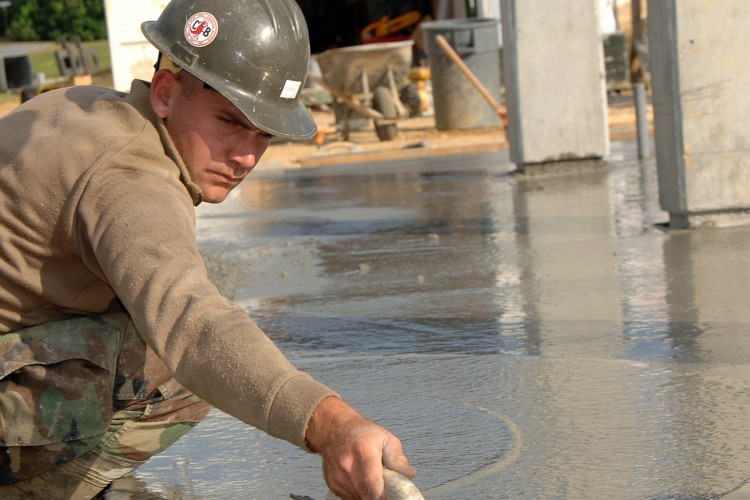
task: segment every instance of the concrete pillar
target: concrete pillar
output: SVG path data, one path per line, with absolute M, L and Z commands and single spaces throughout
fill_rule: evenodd
M 670 214 L 670 225 L 674 228 L 744 224 L 750 222 L 750 130 L 749 105 L 750 66 L 746 61 L 750 45 L 750 3 L 745 0 L 649 0 L 648 9 L 656 155 L 659 175 L 660 201 L 662 208 Z
M 522 170 L 534 164 L 544 164 L 566 160 L 600 159 L 609 153 L 609 140 L 607 120 L 607 101 L 599 0 L 502 0 L 501 6 L 503 29 L 503 70 L 509 121 L 508 131 L 511 159 Z
M 114 88 L 121 91 L 128 91 L 132 80 L 137 78 L 149 81 L 154 72 L 154 66 L 158 52 L 144 37 L 140 29 L 141 23 L 145 21 L 155 21 L 167 4 L 169 0 L 132 0 L 125 2 L 121 0 L 105 0 L 105 6 Z

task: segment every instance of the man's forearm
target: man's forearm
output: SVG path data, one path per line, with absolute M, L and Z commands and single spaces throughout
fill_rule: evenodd
M 345 424 L 357 420 L 366 420 L 357 411 L 348 404 L 339 398 L 334 396 L 330 396 L 322 400 L 315 409 L 309 421 L 305 434 L 305 439 L 310 449 L 319 454 L 330 445 L 334 438 L 335 433 L 340 431 Z

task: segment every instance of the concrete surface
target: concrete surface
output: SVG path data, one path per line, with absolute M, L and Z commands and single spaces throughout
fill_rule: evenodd
M 750 228 L 674 231 L 664 228 L 670 217 L 658 207 L 655 160 L 638 161 L 634 141 L 616 141 L 603 167 L 571 174 L 518 175 L 505 150 L 311 168 L 258 170 L 224 205 L 199 207 L 198 234 L 211 274 L 225 293 L 247 310 L 292 360 L 400 435 L 419 474 L 416 483 L 428 499 L 485 498 L 712 498 L 745 493 L 750 469 L 750 427 L 746 416 L 750 401 L 750 317 L 745 294 L 750 266 Z M 216 411 L 184 440 L 137 471 L 143 492 L 166 498 L 287 499 L 290 493 L 325 498 L 319 459 L 251 429 Z
M 736 490 L 722 497 L 725 500 L 746 500 L 750 499 L 750 483 L 746 482 L 745 484 Z

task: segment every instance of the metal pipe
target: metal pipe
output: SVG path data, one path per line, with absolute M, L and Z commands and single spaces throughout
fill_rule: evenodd
M 449 4 L 449 0 L 439 0 L 438 7 L 438 12 L 437 19 L 440 20 L 444 20 L 448 18 Z
M 638 150 L 639 158 L 645 158 L 650 156 L 650 148 L 648 130 L 647 105 L 645 86 L 643 83 L 635 83 L 633 86 L 635 103 Z

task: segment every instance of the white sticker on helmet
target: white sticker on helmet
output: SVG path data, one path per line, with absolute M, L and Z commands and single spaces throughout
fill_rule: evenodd
M 218 21 L 212 14 L 205 12 L 199 12 L 190 17 L 187 21 L 184 30 L 184 35 L 188 43 L 196 47 L 203 47 L 208 45 L 214 41 L 218 33 Z
M 303 82 L 297 81 L 287 80 L 281 93 L 279 97 L 286 99 L 292 99 L 296 98 L 299 90 Z

